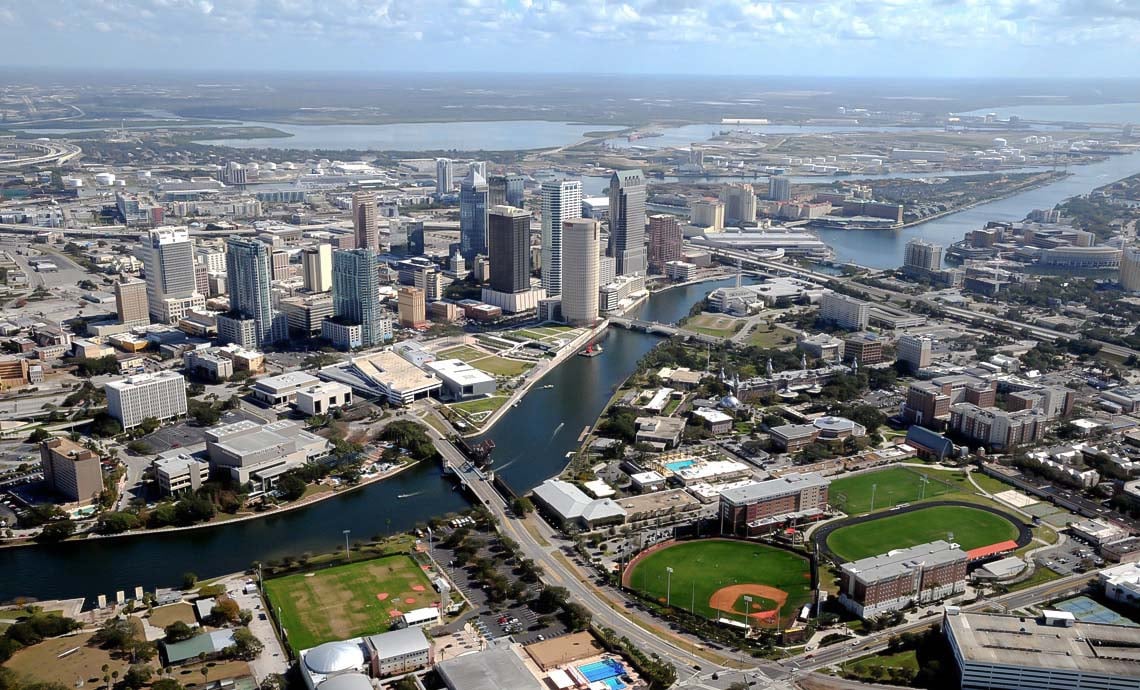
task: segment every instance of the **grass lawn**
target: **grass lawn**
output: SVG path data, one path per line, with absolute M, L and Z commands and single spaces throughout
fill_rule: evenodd
M 154 608 L 149 615 L 149 624 L 158 628 L 163 628 L 177 621 L 183 622 L 189 625 L 193 625 L 197 622 L 193 606 L 188 603 L 178 603 Z
M 998 494 L 1016 487 L 979 472 L 973 472 L 971 475 L 974 482 L 983 490 L 991 494 Z
M 953 541 L 966 550 L 1017 538 L 1019 532 L 1012 522 L 992 513 L 978 509 L 953 506 L 936 506 L 903 514 L 887 515 L 875 520 L 838 529 L 828 536 L 827 545 L 838 557 L 847 560 L 855 560 L 941 539 L 948 539 L 949 534 L 953 534 Z
M 878 510 L 892 507 L 896 505 L 918 501 L 923 494 L 923 473 L 930 479 L 925 490 L 926 498 L 959 492 L 952 481 L 947 481 L 942 472 L 931 471 L 927 472 L 904 467 L 894 467 L 883 470 L 840 478 L 833 481 L 828 489 L 831 503 L 849 515 L 860 515 L 872 511 L 872 494 L 874 494 L 874 509 Z
M 469 346 L 460 346 L 442 351 L 438 353 L 441 358 L 454 358 L 462 360 L 474 367 L 493 375 L 512 376 L 518 376 L 532 368 L 532 363 L 509 359 L 492 354 L 486 353 Z
M 74 687 L 80 679 L 90 685 L 102 685 L 102 666 L 106 664 L 111 671 L 118 671 L 121 678 L 128 665 L 125 660 L 112 659 L 109 652 L 87 644 L 93 633 L 84 633 L 76 635 L 50 639 L 16 652 L 4 665 L 21 677 L 41 682 L 60 684 L 67 687 Z M 60 658 L 61 654 L 78 647 L 77 651 Z
M 784 346 L 795 343 L 795 334 L 781 326 L 769 327 L 765 325 L 759 325 L 751 331 L 746 339 L 748 345 L 765 348 L 772 348 Z M 786 343 L 784 339 L 789 339 Z
M 408 556 L 398 555 L 343 565 L 311 573 L 304 573 L 266 580 L 264 586 L 272 606 L 280 608 L 282 625 L 286 629 L 289 644 L 296 650 L 308 648 L 325 642 L 387 631 L 393 617 L 409 610 L 429 606 L 438 601 L 438 596 L 420 566 Z
M 499 409 L 508 400 L 508 396 L 494 396 L 483 398 L 451 404 L 449 407 L 471 415 L 486 412 L 493 412 Z
M 727 338 L 731 336 L 743 327 L 745 320 L 734 317 L 717 314 L 702 313 L 686 320 L 682 327 L 687 330 L 717 337 Z
M 1033 587 L 1062 578 L 1062 576 L 1056 572 L 1042 565 L 1037 565 L 1032 575 L 1027 579 L 1008 586 L 1009 591 L 1017 591 Z
M 872 655 L 859 659 L 845 665 L 845 677 L 866 679 L 874 678 L 871 669 L 877 667 L 886 669 L 893 668 L 901 668 L 915 673 L 920 669 L 915 650 L 909 650 L 891 654 L 885 653 Z
M 653 553 L 636 563 L 629 577 L 630 586 L 665 604 L 668 593 L 673 606 L 685 609 L 693 607 L 696 614 L 712 618 L 717 616 L 717 610 L 711 604 L 712 595 L 722 587 L 747 584 L 764 585 L 787 593 L 787 600 L 779 609 L 780 619 L 786 624 L 793 619 L 800 607 L 809 600 L 811 580 L 808 562 L 805 558 L 781 549 L 749 542 L 716 539 L 680 543 Z M 748 605 L 741 596 L 734 598 L 731 607 L 734 611 L 721 610 L 725 616 L 743 621 Z M 762 610 L 771 611 L 776 608 L 774 600 L 761 594 L 752 594 L 752 610 L 754 614 Z M 666 570 L 667 566 L 674 569 L 670 577 Z

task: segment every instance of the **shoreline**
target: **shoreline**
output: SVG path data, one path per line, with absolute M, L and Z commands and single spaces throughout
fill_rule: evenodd
M 502 416 L 527 394 L 539 381 L 565 361 L 568 357 L 576 355 L 580 348 L 604 332 L 610 326 L 607 318 L 586 333 L 580 336 L 570 343 L 549 360 L 545 361 L 542 371 L 533 376 L 527 377 L 526 381 L 509 396 L 505 403 L 492 413 L 478 430 L 465 434 L 455 433 L 461 438 L 472 438 L 489 433 Z M 454 426 L 448 423 L 455 432 Z
M 393 477 L 421 463 L 421 459 L 410 462 L 402 463 L 388 472 L 357 482 L 342 489 L 314 494 L 307 498 L 303 498 L 276 509 L 264 512 L 239 515 L 230 519 L 213 521 L 191 525 L 163 527 L 139 530 L 131 530 L 114 534 L 98 534 L 90 532 L 54 543 L 59 544 L 96 540 L 144 536 L 221 527 L 241 522 L 269 517 L 308 507 L 329 499 L 349 493 Z M 46 545 L 31 538 L 18 541 L 12 541 L 0 544 L 0 548 L 14 548 Z

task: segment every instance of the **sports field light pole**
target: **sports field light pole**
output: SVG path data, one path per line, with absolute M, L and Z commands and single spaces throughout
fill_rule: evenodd
M 925 496 L 925 492 L 928 484 L 930 480 L 927 475 L 920 475 L 920 482 L 922 483 L 922 487 L 920 500 L 924 500 Z
M 877 488 L 877 483 L 873 483 L 872 486 L 871 503 L 869 512 L 873 512 L 875 503 L 875 496 Z
M 743 598 L 746 604 L 746 610 L 747 610 L 745 618 L 746 626 L 750 632 L 751 624 L 751 617 L 752 597 L 749 595 L 744 595 Z
M 346 562 L 350 560 L 349 539 L 350 529 L 344 529 L 343 532 L 345 542 Z
M 666 566 L 667 578 L 667 606 L 671 606 L 671 576 L 673 572 L 673 568 Z

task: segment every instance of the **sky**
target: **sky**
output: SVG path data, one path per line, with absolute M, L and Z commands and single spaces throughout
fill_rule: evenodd
M 10 66 L 193 69 L 664 73 L 916 77 L 1140 77 L 1140 0 L 703 0 L 61 0 L 0 0 L 0 62 Z

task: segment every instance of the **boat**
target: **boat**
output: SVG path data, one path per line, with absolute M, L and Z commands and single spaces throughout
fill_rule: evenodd
M 595 357 L 599 355 L 604 351 L 602 346 L 599 344 L 589 343 L 586 348 L 578 352 L 578 356 L 591 357 Z
M 421 492 L 417 492 L 400 494 L 396 497 L 399 499 L 405 499 L 417 496 L 423 493 L 422 490 Z
M 555 385 L 551 384 L 548 384 L 541 386 L 541 389 L 547 390 L 548 389 L 553 389 Z

